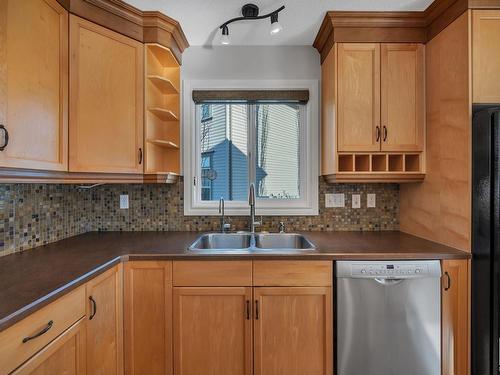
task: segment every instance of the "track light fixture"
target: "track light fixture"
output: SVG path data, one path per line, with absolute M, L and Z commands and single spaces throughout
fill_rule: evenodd
M 286 8 L 282 6 L 274 11 L 269 13 L 265 15 L 259 16 L 259 7 L 254 4 L 247 4 L 242 7 L 242 16 L 231 19 L 222 24 L 220 27 L 222 34 L 221 40 L 221 44 L 226 45 L 230 44 L 229 33 L 228 25 L 234 22 L 244 20 L 258 20 L 268 18 L 270 18 L 271 22 L 271 26 L 270 33 L 272 35 L 279 33 L 283 28 L 278 21 L 278 16 L 279 12 Z

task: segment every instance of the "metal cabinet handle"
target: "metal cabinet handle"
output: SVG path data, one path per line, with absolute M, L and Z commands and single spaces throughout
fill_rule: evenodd
M 250 320 L 250 300 L 246 300 L 246 319 L 249 320 Z
M 255 311 L 255 319 L 258 320 L 259 320 L 259 301 L 257 300 L 255 300 L 255 306 L 256 304 Z
M 35 334 L 34 335 L 23 338 L 22 342 L 25 343 L 42 335 L 49 331 L 52 327 L 53 326 L 53 322 L 51 319 L 47 324 L 42 330 Z
M 143 153 L 142 148 L 139 148 L 138 152 L 139 156 L 139 164 L 142 164 L 143 158 Z
M 444 288 L 445 291 L 448 291 L 451 287 L 451 278 L 448 272 L 444 272 L 444 275 L 447 279 L 447 283 L 445 287 Z
M 89 320 L 92 320 L 96 314 L 97 312 L 97 306 L 96 302 L 91 295 L 90 297 L 89 295 L 89 299 L 92 303 L 92 312 L 89 318 Z
M 0 145 L 0 151 L 4 151 L 4 150 L 7 146 L 9 142 L 9 135 L 8 131 L 5 126 L 0 124 L 0 131 L 1 129 L 4 133 L 4 143 L 1 147 Z
M 386 142 L 388 133 L 387 127 L 385 126 L 383 126 L 383 141 Z
M 380 134 L 381 136 L 380 127 L 378 126 L 376 126 L 376 142 L 379 142 L 380 140 Z

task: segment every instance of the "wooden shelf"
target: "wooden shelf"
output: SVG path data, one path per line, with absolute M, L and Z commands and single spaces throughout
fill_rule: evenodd
M 163 140 L 157 139 L 148 139 L 147 142 L 158 146 L 168 148 L 175 149 L 179 149 L 179 146 L 176 144 L 170 141 Z
M 158 107 L 150 107 L 152 108 L 148 108 L 148 110 L 162 120 L 167 121 L 178 121 L 179 119 L 177 115 L 173 112 L 170 110 Z
M 164 47 L 158 44 L 147 44 L 147 48 L 153 53 L 163 67 L 172 68 L 178 68 L 180 64 L 174 56 L 169 48 Z
M 147 78 L 152 82 L 161 90 L 163 94 L 179 94 L 179 91 L 172 82 L 172 81 L 168 79 L 158 75 L 148 75 Z

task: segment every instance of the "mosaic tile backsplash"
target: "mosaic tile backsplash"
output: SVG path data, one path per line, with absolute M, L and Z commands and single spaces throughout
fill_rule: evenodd
M 183 186 L 182 181 L 173 185 L 103 185 L 90 190 L 81 189 L 74 185 L 0 184 L 0 219 L 3 224 L 0 227 L 0 256 L 14 252 L 21 251 L 90 231 L 210 231 L 219 229 L 219 218 L 214 216 L 183 216 Z M 259 230 L 276 231 L 280 221 L 286 222 L 287 231 L 307 230 L 316 231 L 358 231 L 399 230 L 399 184 L 326 184 L 320 177 L 319 192 L 319 216 L 262 217 L 263 224 Z M 346 208 L 325 208 L 324 193 L 346 193 Z M 230 217 L 232 230 L 242 230 L 248 227 L 248 217 Z M 123 210 L 119 208 L 119 194 L 129 194 L 129 209 Z M 351 194 L 361 194 L 361 209 L 351 209 Z M 376 193 L 376 208 L 366 208 L 366 197 L 368 193 Z

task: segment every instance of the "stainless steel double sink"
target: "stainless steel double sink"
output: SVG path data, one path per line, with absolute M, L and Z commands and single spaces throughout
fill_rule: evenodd
M 292 252 L 297 251 L 315 251 L 317 247 L 302 234 L 290 233 L 257 233 L 253 234 L 245 232 L 246 233 L 211 233 L 201 235 L 197 240 L 193 242 L 189 248 L 190 251 L 204 252 L 208 251 L 215 252 L 248 251 L 256 252 L 261 251 L 288 251 Z

